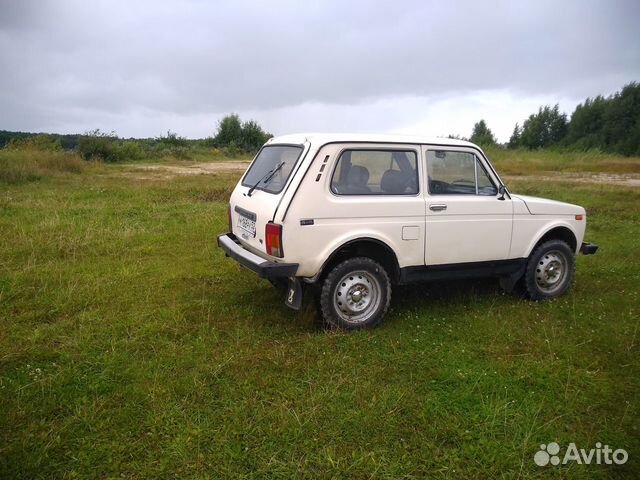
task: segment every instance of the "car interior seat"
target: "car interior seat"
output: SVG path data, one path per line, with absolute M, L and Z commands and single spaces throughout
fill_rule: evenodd
M 353 194 L 363 194 L 370 193 L 371 191 L 367 184 L 370 176 L 368 169 L 362 166 L 352 165 L 347 175 L 346 189 L 346 193 Z
M 408 175 L 397 170 L 390 169 L 385 171 L 381 178 L 380 187 L 383 192 L 389 194 L 402 194 L 406 191 L 409 181 Z

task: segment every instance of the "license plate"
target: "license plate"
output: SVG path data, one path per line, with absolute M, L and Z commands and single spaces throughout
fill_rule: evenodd
M 256 221 L 246 217 L 239 213 L 238 218 L 238 224 L 237 222 L 238 227 L 248 233 L 254 238 L 256 234 Z

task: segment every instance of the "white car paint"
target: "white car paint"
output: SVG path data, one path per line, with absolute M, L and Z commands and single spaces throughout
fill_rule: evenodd
M 586 213 L 584 208 L 576 205 L 542 198 L 517 194 L 516 197 L 525 202 L 527 208 L 531 214 L 538 215 L 550 214 L 551 215 L 585 215 Z

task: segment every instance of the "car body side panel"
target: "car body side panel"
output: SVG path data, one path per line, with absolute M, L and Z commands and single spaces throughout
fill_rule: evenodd
M 526 214 L 514 216 L 514 225 L 512 243 L 510 255 L 512 258 L 523 257 L 528 257 L 539 240 L 547 233 L 555 228 L 562 227 L 569 229 L 575 235 L 577 242 L 575 253 L 578 253 L 579 248 L 583 240 L 586 226 L 586 217 L 581 220 L 575 220 L 575 216 L 564 216 L 559 218 L 557 215 L 534 215 Z
M 510 258 L 528 257 L 539 240 L 547 233 L 557 227 L 563 227 L 568 229 L 575 235 L 577 242 L 576 254 L 578 251 L 585 234 L 586 224 L 585 210 L 581 207 L 551 200 L 535 198 L 536 203 L 534 211 L 547 211 L 549 214 L 534 214 L 530 211 L 531 205 L 525 201 L 533 198 L 515 194 L 512 195 L 514 208 L 514 220 L 512 240 L 510 254 Z M 582 215 L 582 220 L 576 220 L 575 214 Z
M 348 242 L 360 238 L 372 238 L 384 243 L 395 252 L 400 267 L 423 265 L 425 236 L 425 200 L 421 190 L 418 195 L 336 195 L 331 192 L 330 186 L 332 174 L 339 154 L 344 148 L 359 148 L 357 144 L 330 144 L 322 148 L 290 205 L 284 224 L 284 243 L 286 261 L 300 264 L 298 276 L 311 277 L 317 274 L 324 262 L 335 249 Z M 372 145 L 366 148 L 394 148 L 415 150 L 420 161 L 420 150 L 414 145 Z M 302 220 L 313 221 L 313 225 L 301 225 Z M 418 161 L 419 171 L 422 162 Z
M 517 194 L 513 195 L 524 202 L 530 213 L 535 215 L 542 214 L 565 215 L 584 215 L 585 211 L 583 207 L 564 202 L 548 199 Z

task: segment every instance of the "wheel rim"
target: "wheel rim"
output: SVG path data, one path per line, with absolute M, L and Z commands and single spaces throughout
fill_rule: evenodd
M 378 309 L 381 299 L 381 288 L 378 279 L 370 273 L 365 271 L 355 271 L 349 273 L 342 277 L 335 290 L 333 298 L 333 304 L 335 310 L 342 320 L 351 323 L 361 323 L 365 321 Z
M 539 260 L 536 269 L 536 283 L 539 289 L 545 293 L 550 294 L 555 292 L 562 287 L 567 271 L 567 260 L 565 255 L 561 252 L 557 250 L 553 250 L 544 254 Z

